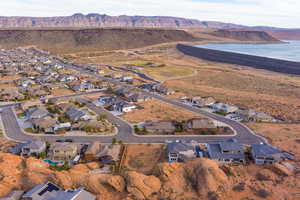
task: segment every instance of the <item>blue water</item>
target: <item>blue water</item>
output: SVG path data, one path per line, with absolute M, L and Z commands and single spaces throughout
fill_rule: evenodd
M 43 161 L 51 165 L 55 166 L 59 163 L 54 161 L 49 160 L 45 160 Z
M 292 61 L 300 62 L 300 41 L 283 41 L 289 43 L 281 44 L 253 44 L 231 43 L 214 43 L 199 45 L 194 45 L 198 47 L 225 51 L 239 53 L 265 57 L 274 58 Z

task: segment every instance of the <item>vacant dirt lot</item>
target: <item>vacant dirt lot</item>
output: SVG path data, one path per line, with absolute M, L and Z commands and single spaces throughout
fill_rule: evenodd
M 144 108 L 142 109 L 135 110 L 133 111 L 125 114 L 121 117 L 131 123 L 137 123 L 149 120 L 156 121 L 166 121 L 175 120 L 179 121 L 186 120 L 196 117 L 199 117 L 200 115 L 190 112 L 169 104 L 156 100 L 151 100 L 144 102 L 138 103 L 136 104 Z
M 154 168 L 159 162 L 163 162 L 164 160 L 164 145 L 148 144 L 150 145 L 127 145 L 126 157 L 125 158 L 123 168 L 140 172 L 146 174 L 151 174 Z
M 16 88 L 16 85 L 13 83 L 1 83 L 0 85 L 0 89 L 14 88 Z
M 53 89 L 51 92 L 52 95 L 57 96 L 70 95 L 75 93 L 73 91 L 66 88 L 59 88 L 57 89 Z
M 23 77 L 20 75 L 13 75 L 9 76 L 0 76 L 0 80 L 13 80 Z

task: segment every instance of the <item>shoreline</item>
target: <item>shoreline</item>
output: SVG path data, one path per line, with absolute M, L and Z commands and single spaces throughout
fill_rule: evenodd
M 260 69 L 286 74 L 300 76 L 300 62 L 292 61 L 285 60 L 252 55 L 240 53 L 230 52 L 210 49 L 198 47 L 193 46 L 184 44 L 177 44 L 176 49 L 185 55 L 194 57 L 200 59 L 207 60 L 207 61 L 223 63 L 235 65 L 246 66 L 251 67 L 256 69 Z

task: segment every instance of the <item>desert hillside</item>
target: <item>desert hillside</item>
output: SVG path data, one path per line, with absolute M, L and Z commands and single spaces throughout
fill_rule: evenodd
M 34 45 L 40 48 L 61 53 L 87 51 L 95 51 L 121 49 L 141 47 L 149 45 L 178 41 L 193 41 L 198 40 L 184 31 L 178 30 L 147 29 L 146 29 L 121 29 L 117 28 L 113 29 L 53 29 L 31 30 L 0 30 L 0 48 L 12 48 L 22 46 Z
M 114 174 L 94 174 L 90 171 L 99 168 L 99 163 L 94 163 L 80 164 L 67 171 L 52 171 L 45 162 L 32 158 L 24 158 L 10 154 L 0 153 L 1 180 L 0 187 L 0 197 L 4 196 L 14 189 L 28 190 L 37 184 L 41 184 L 46 182 L 51 181 L 66 189 L 74 187 L 83 186 L 89 191 L 97 195 L 97 199 L 106 200 L 133 199 L 138 200 L 153 199 L 186 199 L 221 200 L 230 199 L 234 200 L 247 199 L 294 199 L 298 186 L 297 179 L 300 177 L 291 173 L 282 165 L 268 166 L 263 167 L 252 165 L 246 167 L 240 166 L 231 167 L 229 166 L 220 166 L 217 162 L 206 159 L 198 159 L 185 163 L 162 163 L 158 164 L 153 174 L 147 175 L 134 171 L 124 171 Z
M 38 48 L 48 50 L 58 54 L 69 53 L 115 50 L 137 48 L 164 43 L 183 42 L 190 42 L 197 43 L 210 41 L 219 42 L 278 42 L 278 40 L 267 33 L 260 31 L 235 31 L 208 29 L 186 30 L 138 28 L 106 28 L 102 29 L 98 28 L 91 29 L 69 28 L 49 28 L 45 29 L 4 29 L 0 30 L 0 48 L 15 48 L 21 46 L 37 46 Z
M 280 41 L 266 32 L 262 31 L 249 31 L 251 30 L 246 31 L 242 31 L 224 30 L 218 30 L 210 33 L 208 34 L 218 37 L 232 39 L 242 41 L 246 41 L 265 42 L 277 42 Z

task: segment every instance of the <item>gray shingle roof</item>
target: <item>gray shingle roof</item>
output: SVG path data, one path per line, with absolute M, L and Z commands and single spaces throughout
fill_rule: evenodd
M 269 145 L 263 144 L 254 144 L 250 146 L 252 147 L 252 153 L 256 156 L 267 156 L 276 154 L 283 153 L 282 150 L 279 149 L 275 147 Z
M 167 152 L 170 153 L 177 153 L 191 150 L 195 150 L 195 147 L 188 143 L 180 142 L 171 142 L 173 143 L 169 143 L 167 146 Z

